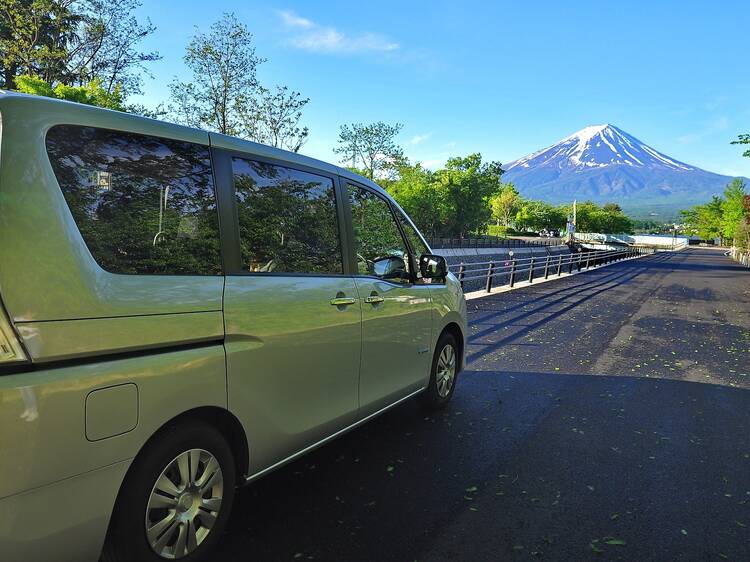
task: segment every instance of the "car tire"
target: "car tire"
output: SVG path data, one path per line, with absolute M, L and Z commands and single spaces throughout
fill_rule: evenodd
M 442 408 L 450 401 L 454 393 L 460 365 L 459 350 L 456 338 L 452 333 L 444 332 L 438 340 L 433 358 L 429 383 L 427 387 L 421 396 L 421 402 L 426 407 L 433 410 Z
M 174 559 L 195 562 L 210 560 L 211 552 L 225 530 L 233 503 L 236 480 L 235 464 L 231 448 L 220 432 L 211 425 L 194 419 L 174 423 L 158 434 L 136 458 L 121 487 L 113 512 L 102 556 L 103 562 L 160 562 L 167 559 Z

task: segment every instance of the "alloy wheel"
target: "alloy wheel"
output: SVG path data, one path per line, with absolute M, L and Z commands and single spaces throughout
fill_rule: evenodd
M 438 395 L 442 398 L 446 398 L 450 393 L 454 383 L 456 371 L 456 356 L 453 344 L 446 344 L 441 351 L 437 361 L 436 380 Z
M 202 449 L 191 449 L 180 454 L 172 460 L 157 478 L 150 494 L 145 516 L 145 529 L 148 542 L 155 553 L 166 559 L 179 559 L 193 552 L 206 538 L 211 531 L 221 508 L 224 491 L 223 475 L 218 461 L 211 453 Z

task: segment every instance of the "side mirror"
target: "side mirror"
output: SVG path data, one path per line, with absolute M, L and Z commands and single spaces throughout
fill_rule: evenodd
M 407 275 L 404 259 L 392 256 L 386 256 L 373 261 L 373 271 L 375 275 L 384 279 L 402 279 L 408 276 Z
M 448 265 L 444 257 L 442 256 L 431 254 L 423 254 L 419 260 L 420 271 L 424 279 L 443 279 L 447 276 L 448 270 Z

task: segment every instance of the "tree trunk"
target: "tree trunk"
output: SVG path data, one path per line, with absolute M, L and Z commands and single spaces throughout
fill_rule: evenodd
M 10 67 L 5 69 L 4 76 L 4 89 L 11 90 L 15 90 L 17 86 L 15 80 L 16 71 L 16 67 Z

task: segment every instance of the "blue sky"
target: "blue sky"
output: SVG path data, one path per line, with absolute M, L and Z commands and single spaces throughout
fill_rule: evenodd
M 505 163 L 548 145 L 590 124 L 612 123 L 668 155 L 713 172 L 750 177 L 750 158 L 741 158 L 741 147 L 728 145 L 739 133 L 750 132 L 750 52 L 748 48 L 750 2 L 739 0 L 706 1 L 674 0 L 611 2 L 580 0 L 574 3 L 554 1 L 518 2 L 345 2 L 163 1 L 145 0 L 139 15 L 149 17 L 159 30 L 145 47 L 159 50 L 164 59 L 152 66 L 155 80 L 146 80 L 144 102 L 153 105 L 168 98 L 168 82 L 175 76 L 187 78 L 181 56 L 196 26 L 205 31 L 224 12 L 234 12 L 254 34 L 258 54 L 268 59 L 258 73 L 264 85 L 285 84 L 311 98 L 304 117 L 312 136 L 301 152 L 328 161 L 338 161 L 332 152 L 340 124 L 381 120 L 405 124 L 400 140 L 410 158 L 436 168 L 450 156 L 480 151 L 485 158 Z

